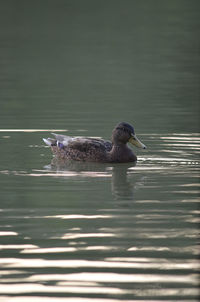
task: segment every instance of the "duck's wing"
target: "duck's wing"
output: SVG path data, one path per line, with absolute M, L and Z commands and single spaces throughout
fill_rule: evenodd
M 77 149 L 78 151 L 85 152 L 92 148 L 103 150 L 109 152 L 112 148 L 112 142 L 97 138 L 79 137 L 74 137 L 53 133 L 51 134 L 56 138 L 54 139 L 50 138 L 42 140 L 48 145 L 51 146 L 57 146 L 61 148 L 63 148 L 67 147 L 73 149 Z
M 74 137 L 64 135 L 53 133 L 52 134 L 55 138 L 57 142 L 61 143 L 65 146 L 67 146 L 70 142 L 74 140 Z
M 93 149 L 110 152 L 109 151 L 112 149 L 112 145 L 110 141 L 108 141 L 101 139 L 96 138 L 92 138 L 76 137 L 78 138 L 74 138 L 68 143 L 68 147 L 72 149 L 75 149 L 81 152 L 86 152 L 92 149 Z
M 67 146 L 69 142 L 73 139 L 72 137 L 58 134 L 54 133 L 51 134 L 56 138 L 43 138 L 43 141 L 49 146 L 58 146 L 59 143 L 60 145 L 61 143 L 62 147 Z

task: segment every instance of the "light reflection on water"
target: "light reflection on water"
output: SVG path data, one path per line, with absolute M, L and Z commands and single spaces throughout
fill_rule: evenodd
M 3 180 L 8 179 L 11 183 L 6 182 L 2 195 L 6 199 L 12 192 L 21 194 L 18 203 L 23 197 L 25 203 L 18 208 L 15 202 L 11 202 L 10 206 L 4 205 L 1 210 L 0 253 L 1 281 L 0 292 L 2 301 L 7 301 L 8 294 L 11 302 L 31 300 L 31 295 L 36 295 L 38 301 L 62 301 L 62 294 L 70 301 L 91 301 L 95 296 L 95 301 L 138 301 L 160 300 L 175 301 L 188 297 L 188 301 L 196 301 L 199 293 L 198 284 L 199 262 L 197 258 L 199 254 L 198 239 L 199 210 L 196 206 L 199 202 L 199 185 L 198 181 L 199 169 L 199 161 L 196 152 L 200 145 L 197 135 L 190 137 L 176 133 L 167 135 L 143 135 L 149 148 L 147 152 L 140 154 L 137 165 L 104 165 L 81 163 L 71 163 L 64 165 L 55 161 L 47 162 L 45 157 L 41 157 L 39 164 L 33 168 L 1 169 L 0 174 Z M 28 145 L 36 154 L 47 154 L 50 150 L 41 145 Z M 23 181 L 27 182 L 27 193 L 24 198 L 24 186 Z M 16 181 L 21 185 L 15 189 Z M 170 151 L 166 151 L 166 143 Z M 40 203 L 35 203 L 39 197 Z M 25 300 L 21 295 L 27 295 Z M 42 297 L 42 295 L 55 297 Z M 29 198 L 33 195 L 34 199 Z
M 199 47 L 198 42 L 200 1 L 195 0 L 185 1 L 142 1 L 46 0 L 40 1 L 10 0 L 0 2 L 0 132 L 0 301 L 11 302 L 65 302 L 146 302 L 177 301 L 198 302 L 200 297 L 198 280 L 199 268 L 199 166 L 200 136 L 198 132 L 199 104 Z M 135 127 L 136 133 L 149 149 L 136 151 L 138 158 L 137 165 L 105 165 L 81 163 L 69 163 L 65 166 L 53 159 L 49 149 L 42 143 L 42 138 L 55 132 L 77 136 L 81 135 L 110 137 L 112 127 L 122 120 L 129 122 Z

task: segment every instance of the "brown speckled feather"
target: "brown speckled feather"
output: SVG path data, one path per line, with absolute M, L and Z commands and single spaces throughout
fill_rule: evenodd
M 72 160 L 84 161 L 99 162 L 108 162 L 108 158 L 107 153 L 111 151 L 112 147 L 112 143 L 111 142 L 98 139 L 89 138 L 87 138 L 82 139 L 78 139 L 70 142 L 66 147 L 60 148 L 57 146 L 51 146 L 53 153 L 58 157 L 67 159 Z
M 54 155 L 59 159 L 66 160 L 86 161 L 91 162 L 118 163 L 133 162 L 137 160 L 136 156 L 131 149 L 127 145 L 127 141 L 138 147 L 145 149 L 145 145 L 140 142 L 135 135 L 134 128 L 127 123 L 123 122 L 117 125 L 114 129 L 112 133 L 112 142 L 101 139 L 96 138 L 76 137 L 72 137 L 53 133 L 54 138 L 43 139 L 46 144 L 50 146 Z

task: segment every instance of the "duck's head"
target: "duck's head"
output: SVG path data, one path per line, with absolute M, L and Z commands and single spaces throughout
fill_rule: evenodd
M 137 137 L 134 130 L 133 126 L 125 122 L 120 122 L 122 123 L 117 124 L 112 133 L 112 143 L 118 145 L 125 144 L 128 142 L 137 147 L 140 148 L 146 149 L 146 147 Z

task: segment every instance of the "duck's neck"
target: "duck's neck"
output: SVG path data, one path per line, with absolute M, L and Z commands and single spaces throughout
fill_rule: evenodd
M 137 158 L 130 148 L 128 148 L 127 144 L 118 143 L 114 143 L 110 152 L 111 160 L 111 161 L 116 162 L 132 162 L 137 160 Z

